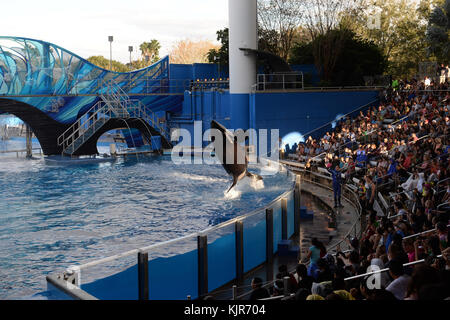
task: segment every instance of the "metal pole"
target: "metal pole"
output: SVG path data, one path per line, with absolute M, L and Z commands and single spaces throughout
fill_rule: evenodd
M 300 231 L 300 213 L 301 197 L 300 180 L 300 176 L 298 175 L 297 174 L 296 179 L 294 191 L 294 228 L 295 226 L 294 233 L 295 235 L 299 235 Z
M 232 300 L 236 300 L 237 298 L 237 286 L 235 285 L 233 285 L 232 290 Z
M 110 58 L 109 69 L 112 70 L 112 48 L 113 36 L 108 36 L 108 40 L 110 43 Z
M 287 200 L 286 198 L 282 198 L 281 200 L 282 220 L 282 240 L 288 240 L 288 230 L 287 211 Z
M 200 297 L 208 292 L 208 271 L 207 240 L 207 236 L 198 236 L 197 240 L 198 254 L 198 296 Z
M 28 159 L 32 157 L 32 133 L 31 129 L 27 123 L 26 128 L 26 156 Z
M 284 289 L 283 287 L 283 292 L 285 297 L 289 296 L 288 287 L 289 277 L 284 277 L 283 279 Z
M 243 222 L 241 221 L 236 221 L 235 225 L 236 245 L 236 278 L 239 283 L 243 280 L 244 272 L 244 263 L 243 242 Z
M 138 251 L 138 284 L 139 296 L 139 300 L 148 300 L 149 298 L 149 288 L 148 267 L 148 254 L 149 253 L 140 251 L 139 253 Z
M 266 262 L 268 263 L 272 263 L 273 261 L 273 210 L 271 207 L 270 209 L 266 209 Z

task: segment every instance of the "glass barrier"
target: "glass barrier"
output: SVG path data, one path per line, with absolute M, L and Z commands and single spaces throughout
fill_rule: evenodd
M 273 253 L 276 253 L 278 250 L 278 245 L 282 240 L 282 217 L 281 200 L 278 200 L 273 204 L 271 208 L 273 209 Z
M 138 283 L 137 260 L 137 251 L 132 254 L 103 263 L 91 266 L 81 270 L 80 278 L 81 282 L 80 288 L 90 294 L 101 300 L 138 300 Z
M 208 230 L 202 234 L 207 236 L 207 241 L 208 245 L 207 249 L 208 269 L 208 291 L 211 291 L 235 279 L 236 277 L 236 248 L 235 221 L 233 219 L 230 223 Z
M 266 261 L 266 208 L 273 208 L 273 248 L 274 253 L 278 251 L 278 245 L 282 239 L 282 214 L 281 199 L 285 198 L 287 202 L 287 225 L 289 238 L 294 232 L 294 191 L 292 190 L 275 200 L 268 206 L 195 234 L 172 240 L 163 243 L 129 251 L 125 253 L 91 262 L 80 266 L 81 270 L 81 289 L 101 300 L 139 300 L 139 282 L 137 258 L 140 251 L 148 254 L 148 288 L 150 300 L 185 300 L 189 295 L 192 300 L 198 298 L 199 290 L 199 270 L 198 235 L 207 237 L 207 273 L 208 293 L 236 279 L 237 274 L 236 247 L 236 221 L 241 221 L 243 226 L 243 265 L 244 273 L 257 267 Z
M 294 196 L 294 191 L 290 191 L 292 192 L 289 192 L 286 198 L 287 198 L 287 212 L 288 230 L 288 238 L 290 238 L 295 232 L 295 215 Z
M 243 225 L 243 237 L 244 267 L 244 272 L 248 272 L 266 261 L 266 213 L 264 209 L 254 214 L 248 216 L 242 219 Z
M 148 251 L 149 259 L 148 263 L 149 289 L 149 300 L 186 300 L 189 294 L 193 300 L 198 297 L 198 263 L 197 234 L 186 238 L 149 248 Z

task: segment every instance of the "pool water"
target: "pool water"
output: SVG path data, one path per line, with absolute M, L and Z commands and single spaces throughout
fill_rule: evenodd
M 36 160 L 17 159 L 15 154 L 0 156 L 0 299 L 13 299 L 32 298 L 38 293 L 46 290 L 45 276 L 50 273 L 60 272 L 70 265 L 83 263 L 136 248 L 153 244 L 197 232 L 265 205 L 292 187 L 293 178 L 285 170 L 273 175 L 265 176 L 262 183 L 256 183 L 245 177 L 229 194 L 225 192 L 231 184 L 231 179 L 220 164 L 210 165 L 175 165 L 169 156 L 143 156 L 120 159 L 111 163 L 59 166 L 48 166 L 42 157 Z M 259 172 L 253 166 L 250 171 Z M 10 139 L 8 149 L 13 145 Z

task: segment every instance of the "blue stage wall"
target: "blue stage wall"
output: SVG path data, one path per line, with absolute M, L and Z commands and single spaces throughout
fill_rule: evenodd
M 193 64 L 170 64 L 169 71 L 169 75 L 170 79 L 187 79 L 191 80 L 218 79 L 229 79 L 229 73 L 228 66 L 220 66 L 220 73 L 219 70 L 219 66 L 216 64 L 204 63 L 197 63 Z M 308 73 L 311 75 L 313 84 L 317 84 L 320 80 L 319 73 L 314 65 L 290 65 L 293 71 L 303 72 L 304 74 Z M 261 66 L 258 70 L 258 73 L 264 73 L 263 69 Z
M 331 129 L 331 125 L 326 126 L 320 130 L 316 130 L 318 128 L 334 120 L 338 117 L 372 102 L 376 104 L 378 97 L 378 91 L 334 91 L 330 92 L 306 92 L 284 93 L 257 93 L 252 95 L 250 101 L 250 127 L 258 129 L 263 128 L 280 130 L 280 138 L 292 132 L 298 132 L 305 135 L 314 130 L 315 130 L 311 135 L 316 136 L 321 135 L 326 131 Z
M 279 129 L 281 138 L 292 132 L 298 132 L 305 135 L 314 130 L 310 135 L 319 136 L 331 128 L 331 124 L 324 126 L 338 117 L 353 111 L 372 102 L 376 105 L 378 97 L 378 91 L 345 91 L 274 93 L 256 93 L 248 95 L 232 95 L 227 91 L 206 91 L 202 92 L 185 93 L 182 112 L 180 117 L 171 119 L 176 127 L 184 128 L 190 131 L 193 138 L 193 131 L 194 121 L 202 121 L 202 132 L 210 128 L 210 122 L 213 118 L 228 128 L 237 129 L 246 129 L 250 128 L 261 129 Z
M 220 73 L 219 70 L 219 66 L 215 64 L 203 63 L 198 63 L 194 64 L 170 64 L 169 74 L 170 79 L 186 79 L 193 80 L 218 79 L 220 78 L 225 79 L 229 78 L 228 66 L 224 66 L 220 67 Z

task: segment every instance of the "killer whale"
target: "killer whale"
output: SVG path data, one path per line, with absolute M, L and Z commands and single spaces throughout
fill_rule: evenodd
M 248 172 L 248 158 L 245 150 L 245 146 L 241 146 L 236 140 L 233 134 L 222 125 L 213 119 L 211 122 L 211 129 L 216 129 L 221 133 L 222 139 L 221 146 L 217 141 L 213 141 L 214 145 L 215 153 L 227 173 L 232 176 L 233 180 L 232 184 L 228 190 L 227 193 L 236 185 L 238 181 L 247 176 L 254 179 L 260 180 L 264 179 L 261 176 Z M 243 153 L 239 153 L 245 155 L 245 163 L 238 163 L 238 155 L 238 151 Z M 227 161 L 227 159 L 233 159 L 233 161 Z

